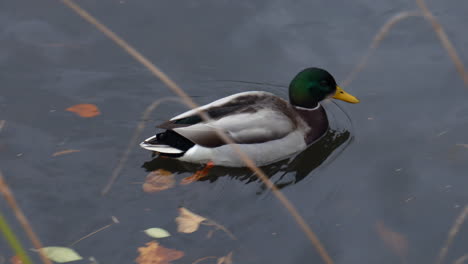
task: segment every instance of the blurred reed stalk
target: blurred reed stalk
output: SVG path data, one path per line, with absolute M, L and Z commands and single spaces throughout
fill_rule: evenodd
M 10 189 L 4 179 L 3 173 L 0 170 L 0 192 L 3 196 L 14 213 L 18 221 L 27 235 L 38 252 L 41 259 L 44 264 L 53 264 L 43 253 L 40 249 L 43 248 L 41 243 L 37 236 L 34 232 L 29 222 L 18 205 Z
M 463 209 L 459 216 L 456 218 L 455 222 L 451 228 L 444 244 L 440 251 L 437 259 L 436 264 L 442 264 L 448 252 L 449 248 L 453 242 L 453 241 L 455 237 L 458 233 L 462 226 L 468 216 L 468 205 L 466 205 Z M 462 262 L 465 260 L 459 260 Z
M 459 56 L 457 51 L 449 39 L 445 31 L 442 26 L 434 16 L 427 6 L 425 0 L 416 0 L 417 5 L 419 6 L 423 13 L 425 18 L 430 22 L 432 26 L 434 31 L 441 42 L 442 45 L 446 50 L 450 58 L 454 64 L 457 70 L 464 82 L 465 86 L 468 86 L 468 74 L 466 71 L 463 63 Z
M 386 21 L 386 22 L 375 35 L 366 53 L 346 77 L 341 86 L 348 86 L 363 69 L 366 66 L 368 61 L 382 41 L 394 26 L 398 24 L 398 23 L 411 17 L 423 17 L 432 25 L 433 29 L 450 58 L 454 64 L 456 69 L 463 81 L 466 87 L 468 87 L 468 74 L 462 61 L 459 56 L 457 51 L 451 42 L 442 26 L 434 16 L 427 6 L 424 0 L 415 0 L 421 11 L 404 11 L 398 13 Z
M 4 238 L 11 248 L 15 253 L 15 255 L 19 257 L 23 264 L 32 264 L 32 262 L 21 243 L 9 225 L 1 212 L 0 213 L 0 230 Z

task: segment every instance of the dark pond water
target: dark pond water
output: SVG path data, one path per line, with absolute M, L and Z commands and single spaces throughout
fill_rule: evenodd
M 173 95 L 163 84 L 102 35 L 57 1 L 18 1 L 0 1 L 0 120 L 7 120 L 0 134 L 0 167 L 23 209 L 45 245 L 65 246 L 110 222 L 113 215 L 121 222 L 73 246 L 84 257 L 94 256 L 100 263 L 132 263 L 137 256 L 137 248 L 152 240 L 140 231 L 152 227 L 161 227 L 171 232 L 171 237 L 159 240 L 162 245 L 185 252 L 185 256 L 174 263 L 189 263 L 206 256 L 223 256 L 232 251 L 235 263 L 320 263 L 320 258 L 290 216 L 269 191 L 246 170 L 215 168 L 207 179 L 154 194 L 144 193 L 140 185 L 150 170 L 163 168 L 175 171 L 178 180 L 191 175 L 196 168 L 172 161 L 153 159 L 150 153 L 136 146 L 111 192 L 103 197 L 100 193 L 123 153 L 143 111 L 153 100 Z M 352 126 L 342 111 L 332 104 L 327 104 L 334 127 L 325 138 L 292 161 L 275 164 L 265 169 L 315 231 L 336 263 L 403 263 L 403 259 L 384 243 L 376 229 L 379 224 L 405 237 L 408 245 L 404 258 L 409 263 L 426 263 L 434 261 L 454 220 L 468 201 L 468 148 L 458 144 L 468 144 L 468 92 L 428 24 L 420 18 L 411 18 L 395 27 L 371 59 L 367 68 L 345 89 L 362 100 L 358 105 L 339 104 L 352 119 Z M 241 91 L 267 90 L 286 98 L 287 89 L 218 80 L 236 80 L 287 84 L 297 71 L 309 66 L 319 66 L 327 69 L 342 81 L 366 50 L 375 33 L 385 21 L 399 11 L 417 9 L 412 1 L 243 1 L 179 1 L 79 0 L 80 4 L 130 42 L 159 66 L 201 104 Z M 431 1 L 427 3 L 446 28 L 464 63 L 468 63 L 468 37 L 466 33 L 468 1 Z M 234 241 L 222 232 L 217 232 L 209 239 L 205 237 L 211 228 L 204 227 L 192 234 L 177 234 L 175 219 L 179 205 L 221 223 L 238 238 Z M 154 112 L 142 139 L 154 133 L 153 125 L 185 110 L 184 105 L 167 103 Z M 467 252 L 468 228 L 463 227 L 451 246 L 446 259 L 449 264 Z M 80 118 L 64 109 L 79 103 L 97 104 L 102 114 L 94 118 Z M 6 204 L 1 201 L 0 208 L 30 248 Z M 0 240 L 0 256 L 12 256 L 6 243 Z M 76 148 L 80 152 L 54 157 L 53 152 Z M 213 259 L 201 263 L 216 263 Z

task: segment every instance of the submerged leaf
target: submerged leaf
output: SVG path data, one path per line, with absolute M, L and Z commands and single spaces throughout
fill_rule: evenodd
M 388 228 L 382 221 L 378 221 L 376 224 L 376 228 L 377 232 L 382 240 L 390 249 L 392 251 L 397 255 L 405 259 L 408 253 L 408 242 L 405 236 Z
M 78 104 L 65 109 L 68 111 L 73 112 L 80 116 L 80 117 L 89 118 L 94 117 L 100 114 L 102 114 L 101 113 L 96 105 L 92 104 Z
M 170 261 L 176 260 L 181 258 L 184 256 L 184 252 L 172 249 L 166 248 L 160 245 L 155 241 L 150 241 L 152 242 L 146 243 L 147 247 L 138 247 L 139 255 L 135 261 L 139 264 L 170 264 Z
M 208 220 L 207 219 L 190 211 L 185 208 L 181 207 L 180 209 L 179 207 L 179 215 L 175 220 L 178 226 L 177 231 L 183 233 L 192 233 L 198 230 L 200 223 L 206 220 Z
M 153 171 L 148 174 L 145 180 L 145 182 L 142 186 L 144 192 L 151 193 L 162 191 L 171 188 L 175 185 L 175 179 L 174 175 L 170 172 L 162 169 L 158 169 L 158 170 Z
M 82 258 L 77 252 L 70 248 L 64 247 L 45 247 L 40 249 L 46 257 L 55 262 L 62 263 L 70 262 L 72 261 L 81 260 Z
M 167 231 L 161 228 L 150 228 L 143 231 L 149 236 L 155 238 L 163 238 L 171 236 L 169 235 L 171 234 Z
M 24 263 L 18 255 L 16 255 L 10 258 L 10 264 L 22 264 Z

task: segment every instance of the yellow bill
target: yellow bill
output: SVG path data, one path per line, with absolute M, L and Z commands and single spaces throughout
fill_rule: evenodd
M 358 103 L 360 102 L 357 98 L 350 94 L 344 91 L 341 87 L 337 86 L 336 92 L 334 96 L 332 98 L 340 100 L 351 103 Z

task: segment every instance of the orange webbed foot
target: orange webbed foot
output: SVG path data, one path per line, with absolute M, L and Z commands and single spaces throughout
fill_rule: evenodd
M 202 170 L 196 171 L 193 175 L 182 179 L 181 184 L 185 185 L 199 180 L 207 176 L 210 169 L 214 167 L 215 165 L 212 161 L 208 162 Z

